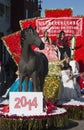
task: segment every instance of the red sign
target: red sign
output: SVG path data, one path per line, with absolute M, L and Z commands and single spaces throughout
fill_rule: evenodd
M 36 19 L 36 23 L 37 29 L 40 35 L 42 36 L 43 35 L 43 31 L 46 30 L 49 32 L 49 36 L 57 36 L 61 30 L 65 30 L 63 31 L 67 34 L 65 35 L 71 35 L 73 30 L 75 34 L 75 36 L 81 36 L 82 34 L 82 18 L 74 17 L 61 17 L 59 18 L 44 18 Z
M 12 114 L 16 114 L 22 116 L 23 115 L 27 116 L 30 115 L 28 116 L 35 115 L 39 115 L 43 113 L 43 96 L 42 92 L 11 92 L 10 94 L 9 103 L 10 109 L 9 113 Z

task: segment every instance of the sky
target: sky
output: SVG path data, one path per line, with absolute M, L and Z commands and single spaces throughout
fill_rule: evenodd
M 45 15 L 44 11 L 46 10 L 44 9 L 50 9 L 48 10 L 53 9 L 59 9 L 72 8 L 73 10 L 73 16 L 82 15 L 84 16 L 84 0 L 42 0 L 42 4 L 40 5 L 42 5 L 42 9 L 41 16 L 44 17 Z

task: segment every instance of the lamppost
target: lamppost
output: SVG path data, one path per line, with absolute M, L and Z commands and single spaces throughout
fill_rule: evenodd
M 38 2 L 38 4 L 39 16 L 41 16 L 41 12 L 42 8 L 41 5 L 42 1 L 40 0 Z
M 32 6 L 31 4 L 32 9 L 31 13 L 32 12 L 31 18 L 33 18 L 33 9 L 34 3 L 33 5 L 34 1 L 32 0 L 31 0 L 32 4 L 31 2 Z

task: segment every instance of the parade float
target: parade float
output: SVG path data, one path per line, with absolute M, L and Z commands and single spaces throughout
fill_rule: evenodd
M 20 93 L 11 93 L 9 99 L 6 104 L 2 102 L 0 105 L 0 128 L 2 129 L 6 128 L 7 130 L 14 129 L 19 130 L 17 129 L 24 130 L 29 129 L 27 130 L 47 129 L 52 127 L 63 127 L 67 125 L 68 125 L 68 120 L 69 118 L 78 119 L 84 119 L 84 101 L 83 97 L 77 101 L 73 100 L 69 102 L 61 102 L 61 103 L 57 105 L 58 97 L 58 93 L 60 85 L 60 75 L 59 60 L 54 60 L 50 61 L 49 62 L 49 70 L 48 74 L 45 79 L 43 94 L 41 92 L 40 99 L 38 94 L 36 92 L 36 96 L 35 97 L 32 91 L 31 95 L 33 96 L 27 96 L 31 94 L 27 92 L 25 92 L 26 95 L 24 97 L 24 93 L 19 94 Z M 62 30 L 64 30 L 65 31 L 67 35 L 71 35 L 72 31 L 73 30 L 74 30 L 76 38 L 76 46 L 75 50 L 74 57 L 79 63 L 81 71 L 84 71 L 83 69 L 84 60 L 83 55 L 84 47 L 83 43 L 84 37 L 84 18 L 80 16 L 74 17 L 72 15 L 72 11 L 70 8 L 66 13 L 66 9 L 62 10 L 46 10 L 46 17 L 42 18 L 37 18 L 25 20 L 20 20 L 20 24 L 21 30 L 30 26 L 35 27 L 35 25 L 40 36 L 41 38 L 43 34 L 43 30 L 47 29 L 49 33 L 49 35 L 52 39 L 54 41 L 57 37 L 58 33 Z M 8 51 L 12 57 L 18 67 L 19 60 L 21 55 L 21 50 L 20 39 L 21 33 L 20 35 L 20 30 L 16 32 L 7 36 L 4 36 L 2 39 Z M 19 98 L 21 107 L 15 110 L 15 100 L 17 96 L 18 94 L 18 100 Z M 43 104 L 44 101 L 42 95 L 44 95 L 46 99 L 47 99 L 45 103 L 45 108 Z M 55 16 L 51 17 L 51 15 L 53 12 Z M 37 107 L 35 103 L 39 103 Z M 61 12 L 62 16 L 60 17 L 59 13 L 60 14 Z M 33 106 L 32 102 L 35 101 Z M 32 106 L 34 111 L 31 110 Z M 34 45 L 32 48 L 35 49 Z M 64 11 L 64 16 L 63 14 Z M 57 16 L 55 15 L 58 14 Z M 29 108 L 29 113 L 28 111 Z

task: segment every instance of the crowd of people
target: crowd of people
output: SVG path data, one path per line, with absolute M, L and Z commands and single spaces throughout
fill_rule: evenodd
M 59 90 L 59 94 L 58 95 L 59 99 L 69 100 L 72 99 L 76 99 L 80 97 L 84 92 L 84 72 L 80 73 L 80 71 L 79 64 L 74 59 L 74 55 L 72 58 L 71 55 L 71 49 L 68 43 L 74 36 L 74 33 L 72 33 L 72 36 L 66 36 L 64 31 L 63 30 L 59 33 L 58 37 L 55 41 L 54 43 L 51 38 L 48 36 L 48 32 L 46 29 L 43 33 L 42 41 L 45 43 L 45 48 L 42 50 L 37 49 L 39 48 L 35 48 L 35 51 L 40 51 L 44 53 L 48 59 L 50 61 L 54 61 L 58 60 L 60 61 L 64 60 L 63 61 L 60 67 L 61 67 L 61 85 Z M 9 89 L 7 93 L 7 97 L 9 93 L 9 92 L 14 91 L 18 91 L 18 86 L 19 82 L 18 77 L 15 82 L 13 84 Z M 32 85 L 33 87 L 33 83 L 31 86 L 30 84 L 30 89 Z M 29 90 L 29 91 L 33 91 L 31 90 L 33 89 Z M 24 87 L 23 90 L 24 92 Z M 31 79 L 30 81 L 32 81 Z

